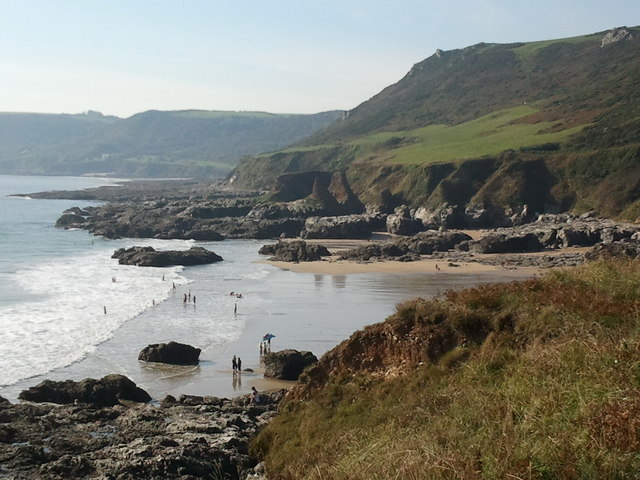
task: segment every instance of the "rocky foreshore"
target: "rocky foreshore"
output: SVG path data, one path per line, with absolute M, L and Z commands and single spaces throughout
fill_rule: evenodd
M 257 402 L 247 395 L 231 399 L 182 395 L 178 399 L 168 396 L 157 405 L 121 400 L 114 404 L 76 401 L 64 404 L 25 402 L 14 404 L 0 397 L 0 478 L 22 479 L 179 479 L 227 479 L 264 478 L 255 474 L 257 461 L 249 455 L 248 445 L 259 429 L 268 423 L 276 414 L 277 406 L 286 393 L 282 391 L 260 394 Z

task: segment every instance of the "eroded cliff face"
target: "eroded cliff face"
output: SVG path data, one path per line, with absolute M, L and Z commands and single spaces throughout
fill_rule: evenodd
M 373 325 L 355 333 L 348 339 L 322 357 L 319 362 L 306 371 L 301 378 L 298 385 L 293 388 L 288 398 L 298 400 L 308 398 L 315 391 L 322 388 L 329 379 L 359 375 L 387 378 L 408 374 L 419 367 L 437 363 L 446 355 L 458 348 L 463 348 L 472 344 L 481 344 L 494 328 L 488 320 L 471 310 L 461 309 L 452 313 L 451 307 L 446 308 L 437 302 L 432 302 L 422 299 L 415 299 L 398 306 L 398 311 L 384 322 Z

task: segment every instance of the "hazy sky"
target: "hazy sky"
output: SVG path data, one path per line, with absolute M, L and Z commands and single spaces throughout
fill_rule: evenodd
M 18 111 L 72 113 L 93 110 L 124 117 L 149 109 L 255 110 L 282 113 L 310 113 L 335 109 L 351 109 L 403 77 L 412 65 L 432 55 L 436 49 L 449 50 L 483 42 L 504 43 L 553 39 L 592 33 L 620 26 L 640 26 L 640 0 L 338 0 L 0 0 L 0 111 Z

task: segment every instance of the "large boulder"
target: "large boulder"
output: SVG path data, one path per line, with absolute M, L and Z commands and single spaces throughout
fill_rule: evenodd
M 409 210 L 406 206 L 402 206 L 395 209 L 394 213 L 389 215 L 386 220 L 386 228 L 388 233 L 406 236 L 414 235 L 423 229 L 423 225 L 420 220 L 412 217 Z
M 263 376 L 284 380 L 297 380 L 304 369 L 318 361 L 317 357 L 310 352 L 306 351 L 301 352 L 293 349 L 287 349 L 282 351 L 267 353 L 264 357 L 265 371 Z
M 121 400 L 140 402 L 147 402 L 152 399 L 147 392 L 140 388 L 132 381 L 123 375 L 111 374 L 98 380 L 90 378 L 77 382 L 71 380 L 61 381 L 46 380 L 35 386 L 23 391 L 19 395 L 19 399 L 34 402 L 48 402 L 62 404 L 66 404 L 80 402 L 100 407 L 117 405 Z
M 259 250 L 259 254 L 268 255 L 272 255 L 271 260 L 289 262 L 297 262 L 316 261 L 321 260 L 323 256 L 330 256 L 331 254 L 326 247 L 318 244 L 308 243 L 298 239 L 297 241 L 281 242 L 269 245 L 265 245 Z
M 305 222 L 304 229 L 300 234 L 302 238 L 309 239 L 345 239 L 368 238 L 372 232 L 372 221 L 367 215 L 345 215 L 347 216 L 323 217 L 310 217 Z
M 414 214 L 413 217 L 421 221 L 424 229 L 455 228 L 467 228 L 465 213 L 462 207 L 446 203 L 434 209 L 428 209 L 424 207 L 418 208 Z
M 117 258 L 120 264 L 129 265 L 162 267 L 176 265 L 181 265 L 188 266 L 215 263 L 224 260 L 220 256 L 202 247 L 192 247 L 188 250 L 182 251 L 157 251 L 151 247 L 142 247 L 136 246 L 127 249 L 123 248 L 116 250 L 111 258 Z
M 480 254 L 503 253 L 511 253 L 534 252 L 540 251 L 544 248 L 536 234 L 532 233 L 517 233 L 513 234 L 501 233 L 491 233 L 474 242 L 470 242 L 470 249 Z
M 189 345 L 171 341 L 167 343 L 151 344 L 144 348 L 138 355 L 138 360 L 142 361 L 164 363 L 178 365 L 197 365 L 199 362 L 199 355 L 202 350 Z

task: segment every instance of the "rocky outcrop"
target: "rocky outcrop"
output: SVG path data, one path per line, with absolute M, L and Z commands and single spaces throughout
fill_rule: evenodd
M 152 344 L 144 348 L 138 355 L 138 361 L 155 362 L 179 365 L 197 365 L 199 362 L 199 356 L 202 349 L 185 344 L 174 342 L 173 341 L 168 343 Z
M 343 172 L 309 171 L 308 172 L 286 173 L 278 177 L 270 194 L 271 199 L 278 201 L 291 202 L 304 199 L 316 205 L 316 215 L 329 216 L 355 214 L 364 212 L 364 207 L 352 190 Z
M 405 248 L 407 252 L 423 255 L 430 255 L 435 252 L 445 252 L 453 249 L 463 242 L 470 241 L 471 237 L 465 233 L 445 231 L 442 232 L 430 230 L 430 231 L 419 233 L 411 237 L 399 239 L 396 243 L 400 248 Z
M 269 259 L 275 261 L 296 262 L 320 261 L 324 256 L 332 256 L 326 247 L 318 244 L 308 243 L 299 239 L 298 241 L 279 242 L 271 245 L 265 245 L 259 250 L 259 254 L 273 256 Z
M 119 264 L 128 265 L 162 267 L 177 265 L 189 266 L 207 264 L 218 262 L 224 260 L 220 256 L 202 247 L 192 247 L 188 250 L 182 251 L 157 251 L 151 247 L 142 247 L 136 246 L 127 249 L 123 248 L 116 250 L 111 257 L 118 259 Z
M 640 257 L 640 238 L 635 238 L 630 240 L 618 241 L 604 244 L 599 244 L 585 254 L 585 259 L 592 260 L 626 258 L 628 259 Z
M 127 377 L 115 374 L 110 374 L 98 380 L 90 378 L 77 382 L 71 380 L 61 381 L 54 381 L 46 380 L 35 386 L 21 392 L 19 399 L 34 402 L 48 402 L 61 404 L 84 403 L 99 407 L 118 405 L 121 400 L 137 402 L 147 402 L 151 400 L 150 396 Z
M 158 405 L 120 405 L 100 408 L 92 405 L 14 404 L 0 404 L 0 476 L 9 478 L 46 480 L 98 478 L 139 479 L 212 479 L 240 480 L 257 465 L 257 460 L 249 455 L 249 443 L 259 430 L 275 417 L 277 407 L 284 395 L 284 391 L 271 393 L 261 392 L 259 405 L 251 405 L 249 395 L 229 399 L 214 397 L 182 396 L 178 399 L 168 396 Z
M 403 238 L 397 240 L 393 242 L 384 242 L 367 244 L 357 248 L 344 251 L 339 253 L 339 258 L 345 260 L 368 261 L 372 259 L 381 259 L 379 260 L 391 259 L 403 261 L 410 261 L 419 259 L 421 255 L 430 255 L 436 252 L 445 252 L 453 249 L 462 243 L 471 241 L 471 237 L 461 232 L 448 232 L 429 231 L 419 233 L 411 237 Z
M 625 40 L 629 40 L 633 39 L 633 35 L 630 30 L 626 27 L 621 27 L 610 30 L 602 39 L 601 42 L 601 48 L 611 44 L 619 42 Z
M 326 217 L 312 217 L 307 219 L 305 223 L 304 228 L 300 235 L 303 239 L 359 239 L 368 238 L 371 234 L 373 230 L 373 218 L 365 215 L 346 215 L 348 216 Z
M 318 361 L 317 357 L 310 352 L 306 351 L 301 352 L 293 349 L 288 349 L 280 351 L 267 353 L 264 357 L 265 370 L 264 375 L 267 377 L 292 381 L 297 380 L 304 369 Z
M 471 250 L 477 253 L 484 254 L 528 252 L 536 252 L 542 250 L 543 246 L 538 237 L 533 233 L 511 233 L 491 233 L 486 235 L 478 241 L 472 243 Z
M 477 253 L 501 253 L 532 252 L 553 249 L 572 247 L 590 247 L 600 243 L 605 244 L 630 238 L 640 231 L 640 226 L 631 224 L 624 224 L 604 219 L 600 219 L 590 216 L 577 217 L 569 214 L 560 214 L 556 215 L 540 215 L 535 222 L 512 228 L 498 229 L 473 242 L 469 242 L 468 249 Z
M 368 261 L 372 259 L 386 259 L 397 258 L 407 254 L 408 250 L 395 243 L 389 242 L 381 242 L 379 243 L 373 243 L 361 246 L 356 248 L 343 251 L 339 253 L 339 258 L 343 260 L 362 261 Z
M 409 209 L 404 206 L 395 209 L 394 213 L 387 216 L 386 225 L 387 232 L 396 235 L 414 235 L 423 229 L 423 225 L 421 221 L 411 216 Z

